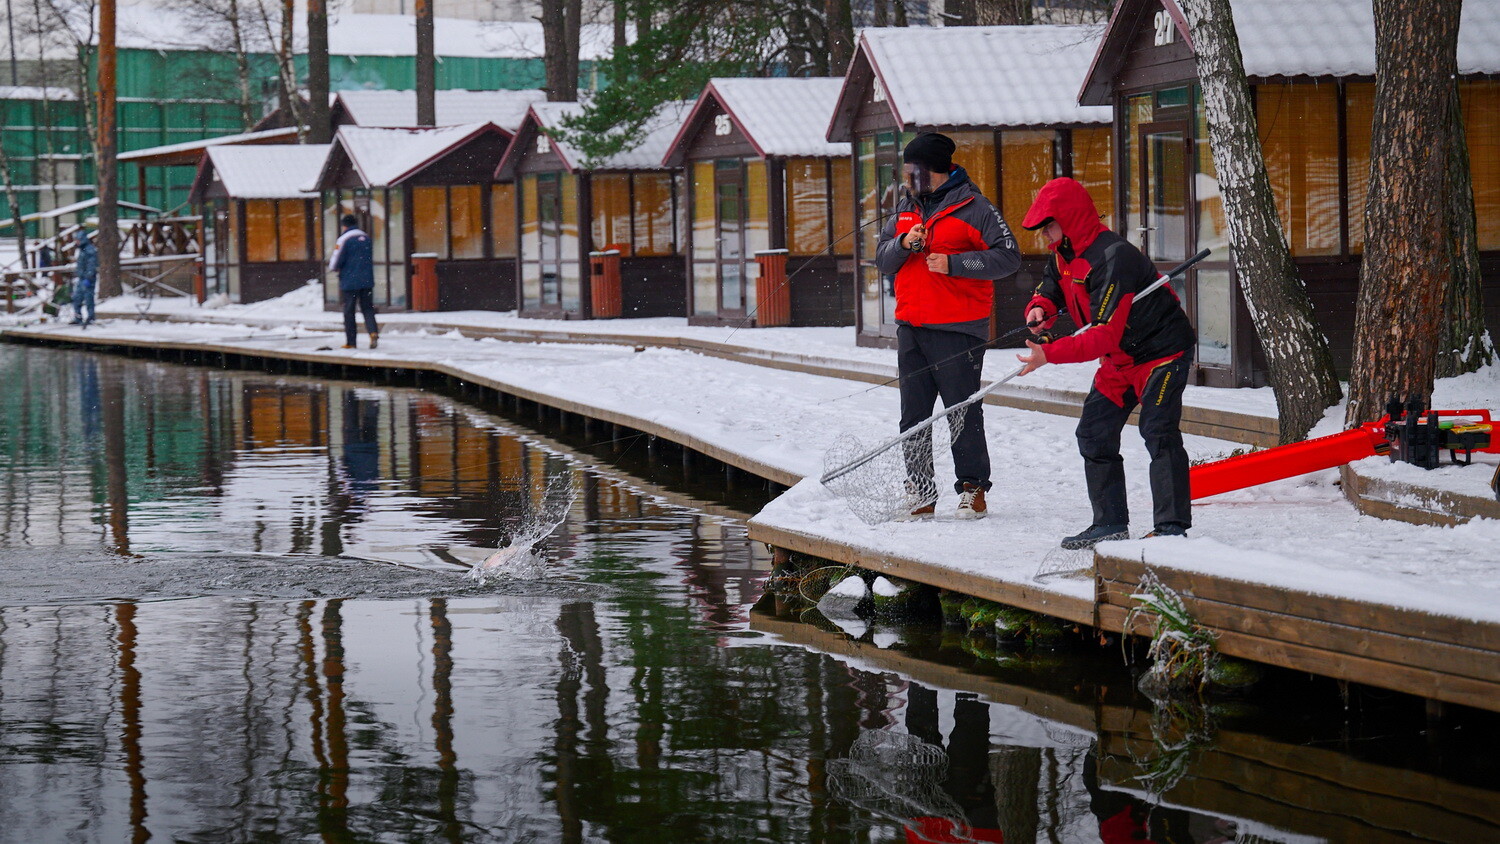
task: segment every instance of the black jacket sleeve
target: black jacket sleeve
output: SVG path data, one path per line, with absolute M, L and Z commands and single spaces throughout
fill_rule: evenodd
M 1015 273 L 1020 267 L 1021 257 L 1013 234 L 997 208 L 983 197 L 977 197 L 975 201 L 963 210 L 967 222 L 976 229 L 987 248 L 983 250 L 960 253 L 949 257 L 949 273 L 955 276 L 983 280 L 1002 279 Z

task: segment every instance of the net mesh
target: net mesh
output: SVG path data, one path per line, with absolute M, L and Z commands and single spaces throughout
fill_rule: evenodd
M 846 503 L 858 518 L 870 525 L 911 517 L 914 510 L 936 503 L 939 493 L 936 473 L 938 469 L 951 469 L 951 461 L 946 459 L 939 465 L 934 456 L 950 454 L 954 442 L 965 437 L 983 437 L 981 413 L 970 411 L 971 405 L 958 405 L 944 413 L 931 425 L 913 429 L 879 446 L 868 446 L 855 434 L 846 431 L 837 438 L 824 454 L 825 487 Z
M 1094 572 L 1094 550 L 1090 548 L 1072 550 L 1060 548 L 1054 548 L 1045 555 L 1033 579 L 1039 582 L 1055 579 L 1091 579 Z
M 861 734 L 855 741 L 846 757 L 829 761 L 826 768 L 829 790 L 836 799 L 914 830 L 917 819 L 943 819 L 959 840 L 969 840 L 970 831 L 963 810 L 941 786 L 947 775 L 948 759 L 943 749 L 909 734 L 870 730 Z

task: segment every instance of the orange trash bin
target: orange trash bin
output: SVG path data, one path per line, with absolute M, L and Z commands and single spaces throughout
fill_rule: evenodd
M 411 300 L 411 310 L 419 312 L 438 311 L 438 280 L 436 271 L 437 253 L 412 253 L 411 258 L 413 266 Z
M 770 327 L 789 326 L 791 322 L 790 291 L 787 278 L 787 249 L 756 252 L 754 257 L 759 267 L 759 276 L 756 287 L 756 307 L 755 324 L 759 327 Z
M 598 319 L 621 317 L 623 311 L 620 270 L 621 266 L 621 253 L 615 249 L 590 253 L 591 279 L 591 317 Z

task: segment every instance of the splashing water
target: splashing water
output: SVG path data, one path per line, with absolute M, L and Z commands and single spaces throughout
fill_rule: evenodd
M 507 580 L 533 581 L 545 579 L 552 563 L 540 546 L 560 526 L 565 522 L 575 498 L 571 473 L 549 479 L 540 503 L 529 513 L 512 538 L 510 544 L 497 550 L 468 572 L 468 578 L 484 582 Z

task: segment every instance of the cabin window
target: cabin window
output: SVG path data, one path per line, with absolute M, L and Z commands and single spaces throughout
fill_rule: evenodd
M 1229 244 L 1226 215 L 1218 185 L 1216 166 L 1213 158 L 1205 111 L 1201 106 L 1201 93 L 1199 93 L 1200 106 L 1197 110 L 1197 127 L 1194 142 L 1196 153 L 1196 169 L 1194 177 L 1194 194 L 1197 212 L 1197 229 L 1196 249 L 1213 249 L 1217 256 L 1210 261 L 1227 260 Z M 1200 272 L 1200 287 L 1203 276 Z M 1206 361 L 1200 354 L 1200 361 Z
M 277 200 L 278 238 L 278 253 L 281 261 L 307 261 L 309 257 L 307 202 L 299 199 Z
M 495 258 L 514 258 L 517 254 L 516 200 L 514 183 L 491 185 L 491 219 L 492 253 Z
M 1339 174 L 1339 140 L 1337 87 L 1330 84 L 1268 84 L 1256 88 L 1257 119 L 1266 165 L 1281 220 L 1294 256 L 1332 255 L 1340 251 Z
M 484 259 L 484 219 L 483 215 L 482 186 L 477 185 L 456 185 L 448 187 L 449 199 L 450 233 L 451 259 Z
M 818 255 L 829 247 L 830 215 L 828 165 L 823 159 L 790 159 L 785 164 L 787 247 L 790 253 L 796 255 Z
M 1153 99 L 1151 93 L 1129 96 L 1126 101 L 1124 140 L 1125 152 L 1121 176 L 1125 190 L 1127 219 L 1123 221 L 1124 234 L 1130 242 L 1138 247 L 1144 246 L 1144 230 L 1138 226 L 1143 217 L 1143 196 L 1139 186 L 1139 180 L 1143 165 L 1139 128 L 1153 120 Z
M 956 132 L 948 133 L 955 143 L 956 149 L 953 155 L 953 163 L 964 168 L 970 179 L 981 193 L 992 200 L 998 195 L 996 173 L 995 139 L 992 131 L 982 132 Z
M 413 219 L 412 232 L 413 253 L 432 253 L 443 259 L 448 258 L 448 220 L 445 191 L 443 187 L 415 187 L 411 189 Z
M 1461 83 L 1460 92 L 1475 204 L 1478 244 L 1480 250 L 1500 250 L 1500 82 L 1487 80 Z
M 558 180 L 561 210 L 559 237 L 559 252 L 561 260 L 561 305 L 565 311 L 578 311 L 581 307 L 580 222 L 577 179 L 573 174 L 563 173 Z
M 244 204 L 245 236 L 245 260 L 252 263 L 277 262 L 276 234 L 277 236 L 276 205 L 274 200 L 246 200 Z
M 714 163 L 710 161 L 693 162 L 693 217 L 692 240 L 693 280 L 693 311 L 695 315 L 713 316 L 717 313 L 717 281 L 715 227 L 715 194 Z
M 230 235 L 225 238 L 226 252 L 226 292 L 234 302 L 240 301 L 240 252 L 239 239 L 234 233 L 240 230 L 240 221 L 241 215 L 240 203 L 231 201 L 228 205 L 227 214 L 227 231 Z
M 633 254 L 640 256 L 670 256 L 676 254 L 675 227 L 675 182 L 672 174 L 661 172 L 636 174 L 632 176 L 634 217 L 633 238 Z
M 858 156 L 854 174 L 860 232 L 856 236 L 860 293 L 859 316 L 862 331 L 894 335 L 894 276 L 881 274 L 874 264 L 879 237 L 888 215 L 893 211 L 901 189 L 901 149 L 916 133 L 882 132 L 858 138 L 856 145 Z
M 745 163 L 744 176 L 748 203 L 746 225 L 746 260 L 751 261 L 755 253 L 770 249 L 769 180 L 766 162 L 757 160 Z M 747 295 L 753 302 L 754 294 L 754 278 L 750 279 Z
M 592 196 L 592 229 L 593 249 L 597 251 L 618 250 L 624 255 L 630 255 L 632 251 L 631 220 L 631 195 L 630 176 L 626 174 L 600 174 L 593 177 L 591 182 Z
M 1030 232 L 1020 228 L 1019 224 L 1043 185 L 1054 177 L 1056 132 L 1048 130 L 1020 130 L 1001 132 L 1003 193 L 1001 210 L 1005 218 L 1016 223 L 1013 230 L 1022 254 L 1046 254 L 1049 246 L 1042 232 Z
M 829 253 L 838 256 L 849 256 L 853 254 L 854 244 L 852 236 L 855 224 L 853 173 L 848 159 L 833 159 L 831 163 L 833 219 L 833 231 L 834 243 Z
M 406 271 L 407 259 L 405 253 L 406 238 L 403 188 L 391 188 L 379 192 L 384 204 L 372 209 L 372 215 L 384 212 L 383 234 L 370 233 L 385 242 L 383 246 L 377 239 L 375 255 L 378 262 L 384 255 L 386 263 L 388 303 L 393 306 L 404 307 L 406 303 L 406 284 L 403 276 Z M 377 216 L 371 223 L 380 224 Z
M 1101 215 L 1101 222 L 1108 228 L 1112 228 L 1113 189 L 1113 176 L 1111 166 L 1111 129 L 1107 127 L 1093 128 L 1079 128 L 1071 130 L 1071 177 L 1080 182 L 1089 193 Z M 1021 220 L 1007 220 L 1013 228 L 1018 228 Z

